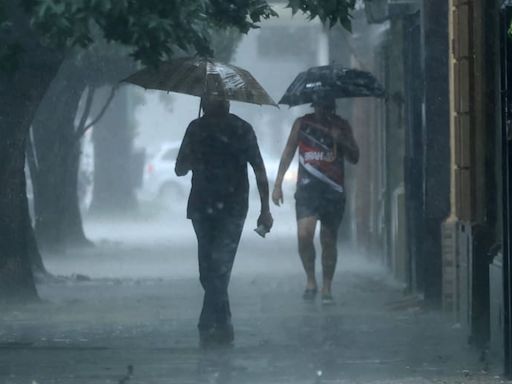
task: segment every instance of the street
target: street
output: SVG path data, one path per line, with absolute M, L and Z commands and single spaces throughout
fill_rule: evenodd
M 304 282 L 295 244 L 295 233 L 292 207 L 289 202 L 284 208 L 274 210 L 275 228 L 265 240 L 253 233 L 255 208 L 247 220 L 230 287 L 232 311 L 236 335 L 233 348 L 199 349 L 196 326 L 202 295 L 197 276 L 195 239 L 190 225 L 178 211 L 159 221 L 146 219 L 131 223 L 88 223 L 87 227 L 96 248 L 49 257 L 46 263 L 51 272 L 61 277 L 39 285 L 40 303 L 10 309 L 0 315 L 0 382 L 8 384 L 93 383 L 433 383 L 500 382 L 493 371 L 467 343 L 467 335 L 442 313 L 422 311 L 414 301 L 407 302 L 400 286 L 388 276 L 385 269 L 340 246 L 339 266 L 334 288 L 335 306 L 323 308 L 320 302 L 306 303 L 301 298 Z

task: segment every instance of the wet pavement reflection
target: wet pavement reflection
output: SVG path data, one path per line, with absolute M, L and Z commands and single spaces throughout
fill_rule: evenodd
M 279 225 L 279 213 L 274 236 L 263 240 L 253 233 L 249 217 L 235 266 L 230 291 L 236 340 L 233 346 L 204 349 L 199 347 L 196 325 L 202 293 L 197 277 L 195 248 L 185 231 L 174 238 L 153 231 L 141 232 L 139 246 L 133 232 L 125 240 L 118 234 L 116 241 L 101 243 L 94 249 L 74 255 L 81 262 L 59 261 L 56 255 L 49 263 L 54 272 L 68 277 L 45 282 L 39 288 L 43 301 L 38 304 L 13 309 L 0 315 L 0 382 L 5 383 L 237 383 L 243 384 L 264 383 L 427 383 L 500 382 L 484 369 L 477 353 L 468 346 L 464 330 L 453 324 L 447 315 L 422 310 L 414 298 L 404 296 L 403 287 L 392 280 L 384 269 L 341 247 L 339 266 L 333 293 L 337 304 L 324 307 L 320 301 L 304 302 L 302 298 L 304 280 L 296 251 L 294 228 Z M 77 271 L 90 279 L 69 278 Z

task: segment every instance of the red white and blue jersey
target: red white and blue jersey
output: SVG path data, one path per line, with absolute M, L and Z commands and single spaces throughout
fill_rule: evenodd
M 343 149 L 339 144 L 335 143 L 332 136 L 328 133 L 329 129 L 317 121 L 314 114 L 309 114 L 300 118 L 299 141 L 298 147 L 299 151 L 299 166 L 297 182 L 297 188 L 320 186 L 328 186 L 330 190 L 341 193 L 344 193 L 344 164 Z M 343 120 L 339 116 L 335 116 L 332 121 L 333 124 L 343 124 Z

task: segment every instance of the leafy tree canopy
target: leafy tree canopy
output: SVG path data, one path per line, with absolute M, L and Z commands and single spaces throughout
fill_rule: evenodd
M 288 6 L 292 10 L 294 14 L 300 11 L 308 15 L 309 19 L 313 19 L 317 17 L 325 24 L 329 24 L 330 28 L 339 23 L 347 30 L 351 31 L 351 26 L 350 11 L 355 8 L 356 0 L 290 0 Z
M 113 41 L 132 48 L 131 56 L 147 65 L 153 65 L 172 56 L 177 48 L 184 51 L 193 51 L 206 55 L 211 54 L 211 31 L 232 28 L 244 33 L 257 26 L 262 20 L 278 16 L 266 0 L 73 0 L 18 0 L 31 19 L 32 25 L 46 45 L 57 47 L 87 47 L 93 42 L 94 28 L 99 27 L 107 41 Z M 301 11 L 307 14 L 311 19 L 317 17 L 332 26 L 339 22 L 346 28 L 350 28 L 350 11 L 354 8 L 355 0 L 290 0 L 288 5 L 294 13 Z M 1 44 L 0 55 L 2 66 L 15 64 L 15 59 L 20 47 L 14 42 L 8 44 Z M 5 4 L 10 0 L 1 0 L 0 5 L 0 43 L 2 34 L 15 26 L 8 17 Z

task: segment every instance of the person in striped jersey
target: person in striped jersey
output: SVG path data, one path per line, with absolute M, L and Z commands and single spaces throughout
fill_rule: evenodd
M 317 222 L 320 221 L 320 239 L 322 250 L 322 259 L 323 279 L 321 291 L 322 303 L 326 305 L 334 303 L 331 290 L 337 259 L 337 232 L 342 219 L 345 205 L 344 166 L 345 159 L 355 165 L 359 158 L 359 149 L 349 123 L 335 113 L 335 99 L 327 97 L 319 97 L 313 103 L 314 113 L 304 115 L 295 121 L 282 155 L 272 195 L 273 202 L 278 206 L 283 202 L 282 181 L 298 148 L 299 155 L 299 167 L 295 197 L 296 203 L 296 215 L 298 231 L 298 250 L 307 278 L 303 299 L 312 301 L 316 296 L 318 289 L 315 272 L 315 255 L 314 238 Z

